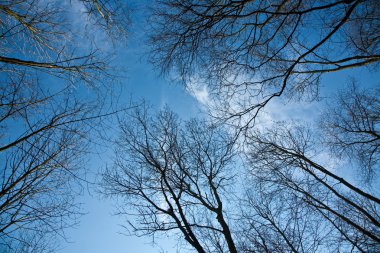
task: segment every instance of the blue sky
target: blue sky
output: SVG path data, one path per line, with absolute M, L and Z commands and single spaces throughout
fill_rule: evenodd
M 120 86 L 121 92 L 120 97 L 121 103 L 128 104 L 131 98 L 135 101 L 145 100 L 155 108 L 159 109 L 167 105 L 183 119 L 201 115 L 202 106 L 208 102 L 208 91 L 203 87 L 193 90 L 193 96 L 182 86 L 173 82 L 168 78 L 162 77 L 158 71 L 147 62 L 146 49 L 143 42 L 146 36 L 144 29 L 146 25 L 145 15 L 143 7 L 149 4 L 148 0 L 136 1 L 129 1 L 132 7 L 132 23 L 126 44 L 118 43 L 114 64 L 123 70 Z M 77 226 L 65 231 L 69 242 L 62 242 L 59 253 L 120 253 L 137 252 L 141 253 L 160 252 L 164 251 L 170 253 L 176 252 L 176 241 L 172 238 L 161 238 L 156 241 L 162 248 L 152 246 L 152 238 L 139 238 L 122 234 L 125 231 L 121 225 L 125 224 L 125 217 L 114 216 L 116 202 L 98 196 L 95 187 L 89 186 L 79 198 L 79 202 L 83 203 L 83 210 L 86 214 L 81 217 Z M 284 105 L 280 100 L 272 101 L 265 112 L 266 120 L 283 120 L 291 118 L 302 120 L 314 120 L 319 113 L 320 103 L 287 103 L 284 111 Z M 379 87 L 380 77 L 378 73 L 369 71 L 365 69 L 357 69 L 326 75 L 323 79 L 322 97 L 329 97 L 338 89 L 344 87 L 349 75 L 356 77 L 367 87 L 374 86 Z M 112 150 L 103 150 L 101 154 L 92 157 L 88 168 L 90 172 L 90 180 L 94 181 L 96 173 L 106 166 L 112 164 Z M 110 129 L 112 135 L 114 129 Z
M 191 117 L 204 117 L 205 115 L 202 111 L 208 103 L 212 103 L 207 88 L 194 82 L 192 90 L 188 90 L 168 76 L 164 77 L 160 75 L 159 70 L 148 62 L 146 41 L 147 15 L 146 9 L 153 2 L 149 0 L 128 0 L 128 4 L 131 9 L 131 24 L 126 41 L 116 41 L 113 45 L 102 31 L 97 30 L 90 34 L 99 48 L 114 55 L 113 64 L 120 78 L 111 85 L 117 93 L 115 97 L 121 105 L 126 105 L 144 100 L 155 109 L 160 109 L 167 106 L 183 119 L 187 119 Z M 89 160 L 84 169 L 88 174 L 87 179 L 92 183 L 83 189 L 83 195 L 78 196 L 78 202 L 82 203 L 83 214 L 76 227 L 65 230 L 67 241 L 62 240 L 58 253 L 120 253 L 137 252 L 141 253 L 160 252 L 172 253 L 177 252 L 185 252 L 176 248 L 177 238 L 166 237 L 155 238 L 156 245 L 152 245 L 153 238 L 149 237 L 140 238 L 126 235 L 126 230 L 121 226 L 126 224 L 126 219 L 131 218 L 114 215 L 116 211 L 116 201 L 104 198 L 98 191 L 99 172 L 107 166 L 112 166 L 113 162 L 112 146 L 98 147 L 94 153 L 89 155 Z M 274 121 L 284 120 L 309 121 L 312 125 L 319 116 L 325 100 L 312 102 L 289 101 L 285 98 L 272 100 L 260 114 L 260 123 L 271 125 Z M 380 73 L 363 68 L 324 75 L 321 87 L 321 98 L 331 98 L 336 91 L 343 88 L 349 82 L 351 77 L 356 78 L 361 87 L 380 87 Z M 78 51 L 88 52 L 91 45 L 80 41 L 88 23 L 83 7 L 78 1 L 72 0 L 66 3 L 73 27 L 80 33 L 72 37 L 74 44 L 79 41 Z M 64 82 L 46 74 L 38 76 L 43 80 L 41 89 L 52 90 L 61 88 Z M 93 92 L 86 86 L 77 85 L 72 91 L 87 99 L 90 94 L 94 96 Z M 105 130 L 110 138 L 117 138 L 117 124 L 108 124 L 109 128 Z M 355 182 L 354 174 L 350 175 L 343 171 L 345 177 Z M 17 122 L 14 122 L 13 131 L 17 132 Z M 63 41 L 63 44 L 70 44 L 70 41 Z M 238 96 L 237 100 L 244 99 Z M 12 43 L 17 44 L 17 39 Z M 1 75 L 0 81 L 4 79 Z
M 113 201 L 107 200 L 98 196 L 94 191 L 94 189 L 90 189 L 91 195 L 87 193 L 80 200 L 83 204 L 83 210 L 88 213 L 80 219 L 80 223 L 76 229 L 69 229 L 66 234 L 71 242 L 62 244 L 63 249 L 58 252 L 65 253 L 81 253 L 85 252 L 100 253 L 106 253 L 110 252 L 114 253 L 141 252 L 160 252 L 160 249 L 151 245 L 152 238 L 138 238 L 119 234 L 125 230 L 120 226 L 124 223 L 124 217 L 119 217 L 112 215 L 116 209 Z M 161 78 L 145 60 L 141 59 L 142 53 L 138 48 L 125 48 L 125 51 L 122 50 L 118 56 L 118 60 L 120 64 L 125 66 L 127 70 L 126 77 L 121 83 L 123 91 L 120 99 L 128 101 L 122 101 L 128 103 L 131 98 L 136 101 L 144 99 L 155 108 L 162 108 L 166 104 L 182 117 L 195 117 L 199 112 L 200 108 L 196 100 L 181 87 Z M 97 161 L 92 161 L 91 171 L 96 171 L 107 164 L 112 164 L 112 154 L 104 155 Z M 160 243 L 168 253 L 175 252 L 175 243 L 165 238 Z
M 158 109 L 167 105 L 182 118 L 194 117 L 199 115 L 201 107 L 195 98 L 185 91 L 184 87 L 173 83 L 167 78 L 162 77 L 147 61 L 146 48 L 142 46 L 145 35 L 143 31 L 145 24 L 143 8 L 145 0 L 131 3 L 133 9 L 133 22 L 130 29 L 130 34 L 125 45 L 117 45 L 117 52 L 113 64 L 123 70 L 122 77 L 120 81 L 120 103 L 128 104 L 131 99 L 136 102 L 143 100 L 152 105 L 153 108 Z M 160 247 L 152 245 L 152 238 L 140 238 L 123 234 L 125 230 L 121 225 L 125 224 L 125 218 L 113 215 L 116 211 L 115 202 L 101 197 L 97 194 L 95 189 L 90 187 L 79 200 L 83 205 L 83 210 L 86 214 L 80 218 L 80 222 L 76 228 L 69 229 L 65 232 L 69 242 L 62 242 L 60 253 L 81 253 L 85 252 L 98 253 L 120 253 L 137 252 L 141 253 L 162 252 L 172 253 L 176 251 L 176 242 L 170 238 L 156 239 Z M 109 149 L 108 152 L 94 157 L 90 164 L 90 170 L 95 173 L 106 166 L 112 164 L 112 153 Z
M 67 230 L 68 243 L 62 243 L 61 253 L 81 253 L 85 252 L 98 253 L 122 253 L 137 252 L 141 253 L 162 252 L 172 253 L 176 252 L 176 244 L 173 238 L 163 238 L 156 241 L 161 248 L 152 245 L 152 238 L 147 237 L 140 238 L 123 234 L 124 230 L 121 225 L 125 223 L 125 217 L 111 215 L 116 211 L 115 202 L 98 196 L 95 191 L 90 189 L 90 194 L 86 191 L 80 200 L 83 204 L 83 209 L 87 214 L 82 217 L 79 224 L 76 228 Z M 122 81 L 123 91 L 122 95 L 127 99 L 132 98 L 136 100 L 144 99 L 157 109 L 167 105 L 183 118 L 194 117 L 199 115 L 202 105 L 181 86 L 163 78 L 142 58 L 143 52 L 138 43 L 134 44 L 135 38 L 131 37 L 133 47 L 126 48 L 120 52 L 118 61 L 127 68 L 127 77 Z M 320 103 L 304 103 L 300 105 L 296 103 L 287 104 L 286 110 L 277 110 L 284 107 L 281 101 L 272 101 L 267 110 L 270 120 L 283 120 L 291 118 L 305 120 L 314 120 L 319 113 Z M 360 77 L 365 86 L 379 86 L 379 75 L 364 69 L 357 70 L 327 75 L 324 78 L 322 93 L 322 97 L 328 97 L 346 84 L 349 76 Z M 91 161 L 91 170 L 96 171 L 107 164 L 112 164 L 112 154 L 108 154 L 97 161 Z

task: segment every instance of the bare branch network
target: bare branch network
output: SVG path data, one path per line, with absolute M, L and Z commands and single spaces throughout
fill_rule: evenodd
M 320 79 L 323 74 L 370 65 L 376 66 L 380 59 L 379 44 L 379 6 L 377 0 L 355 1 L 289 1 L 285 0 L 265 1 L 187 1 L 163 0 L 158 3 L 153 10 L 151 43 L 153 56 L 152 60 L 165 72 L 173 69 L 186 84 L 191 86 L 193 82 L 203 82 L 212 94 L 214 111 L 213 116 L 220 120 L 240 126 L 252 126 L 259 112 L 274 98 L 284 95 L 302 98 L 308 97 L 313 99 L 318 96 Z
M 168 108 L 155 113 L 143 106 L 119 116 L 119 134 L 109 142 L 115 145 L 115 163 L 103 171 L 102 187 L 104 195 L 121 200 L 119 214 L 127 217 L 127 227 L 132 234 L 140 236 L 167 236 L 178 238 L 184 250 L 206 253 L 359 252 L 380 252 L 380 191 L 379 187 L 380 131 L 380 104 L 378 87 L 362 88 L 360 81 L 355 81 L 328 101 L 321 115 L 310 125 L 299 122 L 276 122 L 266 128 L 257 128 L 256 122 L 263 110 L 278 97 L 312 100 L 318 97 L 322 75 L 329 73 L 364 67 L 377 71 L 380 54 L 380 9 L 378 0 L 272 0 L 200 0 L 157 0 L 151 9 L 149 40 L 152 60 L 163 72 L 175 75 L 189 88 L 199 84 L 209 92 L 208 105 L 213 121 L 194 119 L 182 121 Z M 73 225 L 81 211 L 74 197 L 80 193 L 85 154 L 91 150 L 98 137 L 95 130 L 102 129 L 104 117 L 119 111 L 107 109 L 112 62 L 97 45 L 94 34 L 101 33 L 115 44 L 125 36 L 129 19 L 123 1 L 108 0 L 47 1 L 41 0 L 0 1 L 0 244 L 7 252 L 50 253 L 57 247 L 52 242 L 58 237 L 64 238 L 64 229 Z M 80 94 L 81 88 L 90 94 L 87 99 Z M 81 6 L 80 12 L 75 12 L 75 5 Z
M 358 173 L 366 183 L 360 186 L 339 175 L 340 170 L 350 168 L 344 159 L 359 150 L 363 153 L 369 148 L 380 145 L 379 138 L 372 144 L 352 143 L 342 148 L 340 142 L 335 142 L 336 138 L 352 138 L 352 132 L 343 132 L 339 129 L 321 128 L 328 138 L 321 142 L 314 130 L 301 125 L 291 124 L 260 131 L 255 130 L 246 135 L 247 140 L 242 150 L 235 134 L 223 127 L 216 127 L 204 121 L 194 120 L 183 122 L 169 110 L 164 110 L 153 116 L 145 109 L 140 108 L 120 122 L 120 136 L 116 139 L 117 147 L 115 164 L 104 172 L 103 182 L 104 194 L 121 200 L 119 215 L 125 215 L 129 223 L 127 227 L 132 234 L 157 236 L 161 235 L 176 236 L 187 241 L 191 249 L 197 252 L 336 252 L 350 250 L 354 252 L 377 252 L 380 244 L 380 221 L 379 210 L 380 200 L 378 190 L 369 180 L 379 173 L 377 162 L 368 170 L 368 159 L 374 162 L 372 157 L 350 157 L 354 161 L 359 158 Z M 350 98 L 358 98 L 358 103 L 377 98 L 350 93 Z M 355 121 L 346 122 L 352 127 L 359 123 L 358 119 L 367 116 L 356 110 Z M 375 127 L 375 134 L 379 133 L 379 111 L 375 111 L 377 120 L 368 122 Z M 341 123 L 343 119 L 331 114 L 327 124 Z M 320 158 L 321 152 L 331 159 L 337 159 L 335 166 Z M 336 148 L 343 159 L 339 160 L 332 151 Z M 351 111 L 341 111 L 341 117 L 347 117 Z M 364 138 L 363 132 L 357 132 L 358 137 Z M 372 138 L 373 132 L 367 132 L 367 137 Z M 374 156 L 380 155 L 376 148 Z
M 318 98 L 321 78 L 324 74 L 368 66 L 377 71 L 380 53 L 380 13 L 379 2 L 374 0 L 270 1 L 162 0 L 152 7 L 150 44 L 153 62 L 164 72 L 178 77 L 188 88 L 205 86 L 209 94 L 207 105 L 217 125 L 208 122 L 190 121 L 182 122 L 165 109 L 155 116 L 143 109 L 125 117 L 130 120 L 120 121 L 120 135 L 117 140 L 117 158 L 113 167 L 106 169 L 104 176 L 105 195 L 122 199 L 120 214 L 126 214 L 132 234 L 177 236 L 185 240 L 190 251 L 203 252 L 374 252 L 380 251 L 379 176 L 379 91 L 374 87 L 365 89 L 354 83 L 331 100 L 313 126 L 297 122 L 276 122 L 267 128 L 257 128 L 256 121 L 271 101 L 278 97 L 296 98 L 306 100 Z
M 121 1 L 76 1 L 6 0 L 0 2 L 0 238 L 0 251 L 7 253 L 49 253 L 55 251 L 60 241 L 66 239 L 65 229 L 77 223 L 82 211 L 76 197 L 81 193 L 86 172 L 85 158 L 99 138 L 96 131 L 102 128 L 104 117 L 116 113 L 116 109 L 107 109 L 107 92 L 112 90 L 110 64 L 103 49 L 96 46 L 95 41 L 85 33 L 84 28 L 95 33 L 106 32 L 111 39 L 124 38 L 129 14 L 123 11 L 125 7 Z M 80 13 L 75 8 L 82 5 L 86 12 Z M 78 28 L 74 23 L 87 25 Z M 79 93 L 88 90 L 86 97 Z

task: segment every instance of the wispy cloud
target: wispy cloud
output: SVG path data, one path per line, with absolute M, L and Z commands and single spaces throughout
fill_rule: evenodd
M 207 85 L 201 82 L 197 78 L 193 78 L 187 85 L 186 88 L 189 93 L 202 105 L 205 106 L 210 106 L 211 102 L 210 95 Z

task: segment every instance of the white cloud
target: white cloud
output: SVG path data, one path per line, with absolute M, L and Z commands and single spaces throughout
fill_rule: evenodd
M 232 115 L 241 113 L 253 105 L 260 103 L 266 96 L 258 91 L 260 89 L 255 89 L 255 84 L 256 80 L 252 80 L 252 77 L 241 75 L 236 77 L 232 76 L 225 79 L 227 85 L 217 90 L 212 90 L 208 85 L 207 80 L 197 76 L 193 76 L 186 84 L 186 88 L 190 95 L 194 97 L 213 118 L 218 119 Z M 317 102 L 312 102 L 293 100 L 283 96 L 272 100 L 258 113 L 254 124 L 256 129 L 263 130 L 266 128 L 270 128 L 280 122 L 287 122 L 292 121 L 313 124 L 315 120 L 320 114 L 320 108 L 321 104 Z M 240 117 L 230 118 L 230 124 L 243 125 L 250 122 L 257 110 L 252 110 L 252 112 L 248 112 Z
M 193 80 L 193 81 L 188 84 L 187 85 L 187 91 L 200 103 L 205 106 L 209 106 L 211 102 L 209 93 L 208 88 L 206 85 L 196 81 L 196 79 Z

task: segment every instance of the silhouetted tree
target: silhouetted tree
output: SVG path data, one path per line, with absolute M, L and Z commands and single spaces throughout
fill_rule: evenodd
M 380 89 L 363 89 L 354 83 L 346 90 L 341 91 L 338 95 L 325 111 L 321 124 L 326 134 L 326 143 L 330 146 L 332 151 L 339 156 L 347 158 L 353 161 L 358 161 L 361 170 L 358 174 L 365 180 L 370 180 L 376 177 L 379 169 L 380 153 Z
M 93 32 L 97 31 L 96 25 L 100 25 L 109 33 L 125 36 L 121 30 L 128 21 L 122 9 L 123 3 L 119 1 L 60 1 L 21 0 L 0 2 L 0 138 L 0 242 L 1 252 L 52 252 L 57 241 L 56 235 L 64 238 L 63 229 L 77 223 L 76 217 L 80 214 L 80 209 L 75 197 L 80 193 L 84 172 L 83 155 L 89 152 L 89 144 L 97 141 L 93 131 L 101 126 L 100 118 L 107 115 L 108 110 L 103 107 L 107 100 L 99 83 L 105 83 L 108 89 L 112 88 L 106 81 L 110 75 L 109 68 L 101 48 L 95 48 L 91 37 L 82 31 L 85 26 Z M 88 12 L 81 12 L 79 6 L 83 6 Z M 88 92 L 83 96 L 86 87 L 92 87 Z
M 87 144 L 86 131 L 90 131 L 90 117 L 96 117 L 98 112 L 92 104 L 80 104 L 75 98 L 71 99 L 62 90 L 56 94 L 47 94 L 37 87 L 29 86 L 27 80 L 12 79 L 11 85 L 0 88 L 0 155 L 1 159 L 0 196 L 0 245 L 5 245 L 15 252 L 21 252 L 20 246 L 27 248 L 32 247 L 32 243 L 37 241 L 38 234 L 42 239 L 48 233 L 63 235 L 61 229 L 75 224 L 79 211 L 75 197 L 79 190 L 78 185 L 79 181 L 74 179 L 79 178 L 84 175 L 79 169 L 83 165 L 81 157 L 85 153 Z M 26 238 L 34 238 L 35 240 L 25 241 Z M 40 245 L 33 245 L 33 247 L 42 247 L 42 241 Z
M 244 130 L 242 137 L 248 161 L 246 165 L 251 184 L 247 183 L 246 195 L 241 198 L 243 229 L 238 232 L 237 246 L 244 252 L 375 252 L 379 250 L 379 194 L 375 175 L 378 169 L 378 91 L 364 91 L 354 86 L 346 91 L 342 91 L 326 110 L 321 120 L 321 129 L 282 122 L 277 122 L 269 129 L 259 131 L 252 127 L 260 111 L 275 97 L 284 96 L 313 99 L 318 97 L 320 77 L 326 73 L 366 66 L 378 67 L 379 51 L 380 10 L 378 1 L 223 1 L 215 0 L 193 1 L 161 0 L 153 9 L 151 42 L 152 50 L 152 61 L 160 66 L 163 71 L 173 71 L 189 86 L 206 85 L 211 94 L 209 104 L 214 117 Z M 352 180 L 348 175 L 353 166 L 359 174 Z M 347 160 L 360 162 L 349 165 Z
M 213 98 L 212 105 L 215 118 L 231 121 L 241 127 L 252 125 L 259 111 L 272 99 L 285 94 L 291 97 L 304 97 L 315 98 L 318 94 L 320 77 L 325 73 L 370 65 L 376 66 L 380 59 L 379 54 L 380 9 L 378 0 L 363 0 L 293 1 L 282 0 L 268 1 L 236 1 L 206 0 L 200 1 L 160 0 L 153 9 L 151 44 L 152 48 L 152 60 L 164 71 L 174 70 L 187 85 L 203 83 L 208 86 Z
M 111 197 L 117 197 L 123 200 L 120 214 L 128 214 L 129 224 L 132 232 L 138 235 L 153 235 L 172 232 L 183 238 L 198 252 L 238 252 L 236 247 L 235 238 L 230 228 L 231 217 L 226 200 L 233 201 L 230 189 L 234 181 L 234 136 L 222 129 L 210 127 L 206 122 L 197 120 L 182 122 L 171 112 L 167 110 L 161 111 L 157 116 L 152 117 L 144 110 L 137 110 L 135 114 L 129 116 L 120 124 L 121 134 L 117 140 L 117 159 L 114 166 L 104 172 L 104 184 L 105 194 Z
M 340 175 L 338 166 L 346 166 L 345 162 L 340 161 L 326 150 L 324 143 L 318 141 L 307 128 L 295 125 L 272 128 L 264 132 L 256 131 L 247 136 L 246 161 L 242 161 L 236 156 L 239 152 L 236 135 L 220 127 L 212 127 L 202 120 L 191 120 L 183 123 L 171 112 L 167 110 L 162 111 L 156 116 L 151 116 L 145 109 L 138 109 L 134 114 L 130 115 L 120 122 L 120 135 L 116 138 L 117 148 L 115 165 L 105 170 L 103 185 L 105 195 L 121 200 L 119 214 L 126 215 L 131 233 L 139 235 L 176 235 L 186 240 L 194 251 L 201 252 L 375 252 L 379 249 L 380 237 L 379 231 L 380 217 L 378 209 L 380 202 L 377 190 L 369 184 L 360 187 L 354 182 Z M 336 164 L 332 165 L 325 159 L 336 159 Z
M 2 22 L 2 29 L 0 33 L 2 54 L 0 55 L 1 73 L 17 72 L 38 73 L 43 72 L 72 81 L 85 81 L 92 84 L 95 80 L 101 82 L 109 73 L 108 62 L 101 48 L 97 47 L 89 36 L 82 30 L 87 26 L 91 26 L 92 23 L 100 25 L 106 32 L 120 36 L 125 36 L 126 25 L 128 21 L 127 12 L 120 1 L 57 1 L 23 0 L 21 1 L 1 1 L 0 6 L 0 15 Z M 88 12 L 82 14 L 79 10 L 82 3 Z M 92 26 L 92 31 L 96 28 Z
M 109 35 L 114 39 L 119 39 L 124 40 L 126 36 L 130 21 L 129 16 L 129 11 L 126 6 L 125 2 L 118 0 L 77 0 L 83 3 L 86 9 L 86 13 L 90 19 L 94 24 L 99 26 Z
M 319 125 L 315 128 L 279 122 L 267 129 L 258 130 L 252 127 L 258 114 L 273 98 L 285 95 L 301 98 L 308 97 L 312 99 L 318 96 L 320 78 L 322 74 L 371 65 L 375 67 L 379 60 L 380 7 L 376 0 L 321 1 L 232 1 L 212 0 L 196 1 L 163 0 L 153 7 L 151 46 L 153 61 L 165 71 L 173 70 L 188 86 L 206 84 L 211 94 L 211 105 L 215 117 L 237 126 L 239 138 L 230 132 L 236 131 L 197 120 L 182 122 L 171 112 L 166 109 L 153 118 L 144 108 L 120 121 L 121 134 L 117 138 L 116 160 L 114 166 L 105 170 L 103 183 L 105 195 L 122 199 L 119 214 L 127 215 L 131 232 L 138 235 L 175 234 L 185 239 L 192 249 L 201 252 L 376 252 L 380 250 L 380 199 L 375 175 L 378 168 L 378 129 L 379 109 L 378 92 L 365 92 L 353 86 L 350 90 L 341 92 L 337 99 L 327 108 Z M 359 173 L 359 178 L 350 178 L 348 174 L 353 165 Z M 349 165 L 347 157 L 360 163 Z M 239 152 L 246 160 L 241 161 L 236 157 Z
M 318 252 L 329 249 L 334 252 L 352 250 L 356 252 L 375 252 L 379 249 L 380 241 L 379 229 L 380 225 L 380 217 L 379 210 L 380 200 L 377 189 L 369 184 L 358 185 L 359 181 L 348 180 L 346 176 L 341 175 L 344 167 L 349 166 L 343 161 L 339 160 L 329 153 L 306 128 L 295 125 L 289 125 L 272 129 L 262 133 L 255 132 L 250 138 L 249 153 L 248 155 L 252 169 L 251 174 L 255 183 L 259 188 L 259 192 L 268 197 L 253 206 L 257 209 L 270 207 L 268 212 L 275 212 L 280 204 L 283 209 L 289 202 L 291 210 L 301 209 L 307 216 L 307 223 L 314 223 L 312 231 L 322 230 L 318 234 L 321 242 L 317 246 L 325 245 L 324 250 L 318 249 Z M 292 223 L 302 221 L 302 217 L 292 216 L 293 211 L 283 216 L 273 217 L 283 224 L 288 222 Z M 293 226 L 285 226 L 284 234 L 291 232 Z M 289 241 L 296 239 L 292 234 Z M 301 236 L 307 235 L 303 229 Z M 335 164 L 330 163 L 334 158 Z M 307 244 L 315 240 L 306 241 Z M 349 167 L 344 170 L 349 172 Z

